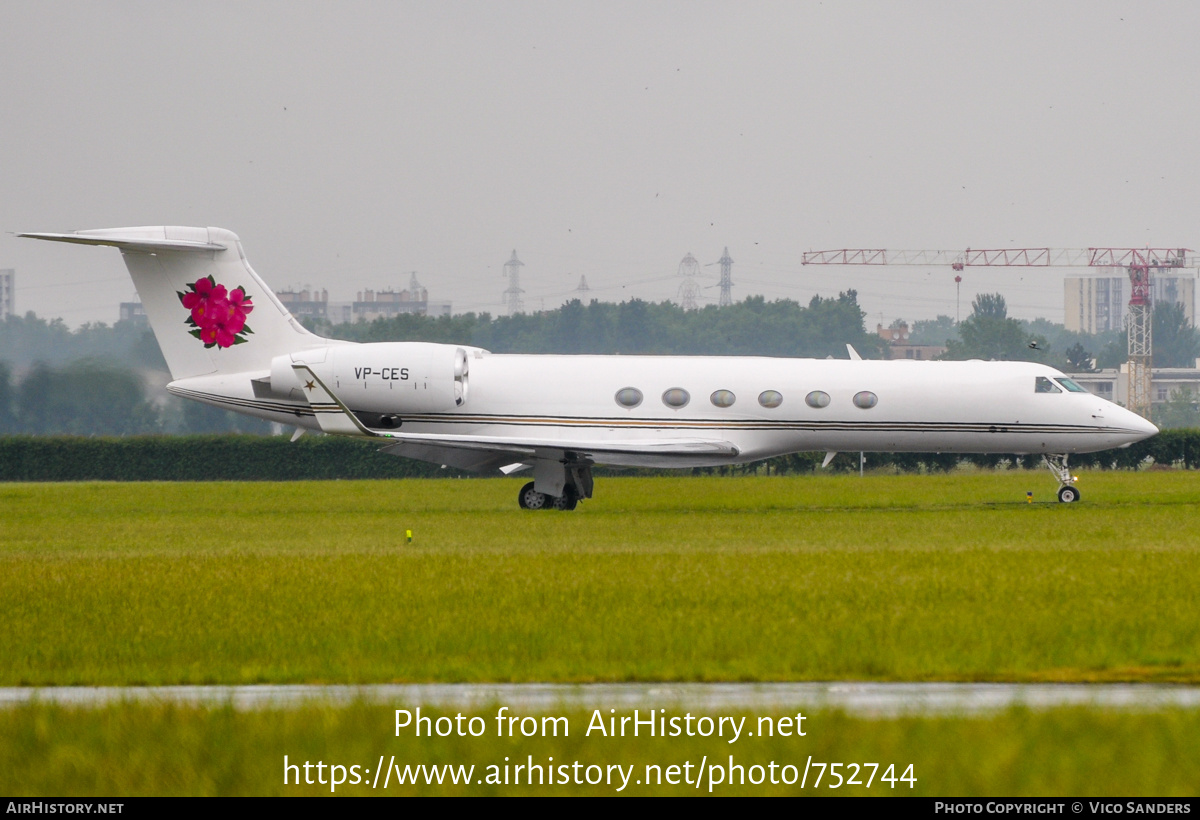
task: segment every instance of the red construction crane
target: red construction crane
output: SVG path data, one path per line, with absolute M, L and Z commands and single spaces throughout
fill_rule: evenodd
M 956 272 L 969 266 L 1008 267 L 1124 267 L 1130 279 L 1131 289 L 1127 322 L 1128 336 L 1128 384 L 1127 407 L 1149 419 L 1151 406 L 1151 270 L 1175 269 L 1194 266 L 1196 261 L 1189 262 L 1187 255 L 1193 251 L 1181 248 L 1107 248 L 1069 249 L 1036 248 L 977 250 L 969 248 L 963 251 L 929 250 L 844 249 L 806 252 L 802 258 L 802 264 L 882 265 L 948 265 Z

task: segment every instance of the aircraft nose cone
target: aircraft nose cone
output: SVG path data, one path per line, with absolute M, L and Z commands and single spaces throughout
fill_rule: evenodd
M 1119 422 L 1121 426 L 1126 428 L 1135 434 L 1130 441 L 1139 441 L 1157 434 L 1160 430 L 1152 422 L 1122 407 Z
M 1148 420 L 1138 416 L 1137 417 L 1138 426 L 1134 429 L 1137 429 L 1145 435 L 1142 437 L 1149 437 L 1155 435 L 1159 432 L 1159 428 L 1154 424 Z

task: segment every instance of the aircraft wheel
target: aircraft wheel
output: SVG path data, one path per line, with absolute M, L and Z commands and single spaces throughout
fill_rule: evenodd
M 544 494 L 536 491 L 534 482 L 529 482 L 521 488 L 518 497 L 519 506 L 523 509 L 527 509 L 538 510 L 547 508 L 549 498 Z
M 579 501 L 570 487 L 565 487 L 563 496 L 550 499 L 552 507 L 556 510 L 570 511 L 575 509 Z
M 1061 487 L 1058 491 L 1058 498 L 1061 503 L 1072 503 L 1080 500 L 1081 495 L 1077 489 L 1073 486 L 1068 485 Z

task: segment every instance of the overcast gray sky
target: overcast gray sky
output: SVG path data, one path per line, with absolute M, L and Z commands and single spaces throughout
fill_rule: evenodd
M 274 288 L 310 284 L 346 301 L 360 288 L 403 287 L 414 269 L 435 300 L 453 300 L 455 310 L 503 312 L 503 263 L 518 250 L 527 309 L 558 307 L 586 274 L 595 299 L 674 298 L 678 262 L 688 251 L 707 264 L 731 250 L 735 300 L 754 293 L 801 300 L 856 287 L 870 323 L 954 313 L 953 272 L 947 269 L 800 267 L 804 250 L 843 247 L 926 248 L 1199 245 L 1197 136 L 1200 131 L 1200 4 L 1193 2 L 454 2 L 0 2 L 0 266 L 17 268 L 17 307 L 69 322 L 112 321 L 133 292 L 117 251 L 37 243 L 8 233 L 158 224 L 215 225 L 237 231 L 256 270 Z M 975 292 L 1004 292 L 1014 316 L 1062 319 L 1062 271 L 967 269 L 963 289 L 964 311 Z M 704 295 L 715 303 L 717 267 L 711 266 Z

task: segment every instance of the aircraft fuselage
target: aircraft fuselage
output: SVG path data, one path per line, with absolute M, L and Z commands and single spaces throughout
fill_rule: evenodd
M 1124 445 L 1152 434 L 1156 429 L 1135 414 L 1087 392 L 1073 392 L 1060 381 L 1064 374 L 1043 365 L 1018 362 L 858 361 L 749 357 L 505 355 L 449 345 L 383 343 L 335 345 L 317 354 L 308 350 L 289 358 L 306 362 L 366 428 L 410 434 L 478 436 L 560 442 L 564 449 L 579 449 L 579 439 L 648 440 L 711 438 L 732 443 L 737 453 L 691 454 L 593 454 L 594 463 L 663 467 L 704 466 L 747 462 L 799 451 L 1050 453 L 1090 452 Z M 175 392 L 279 422 L 321 429 L 299 382 L 277 367 L 272 372 L 200 377 L 172 383 Z M 251 384 L 268 377 L 277 386 L 273 395 L 254 397 Z M 467 372 L 455 382 L 455 351 L 466 356 Z

